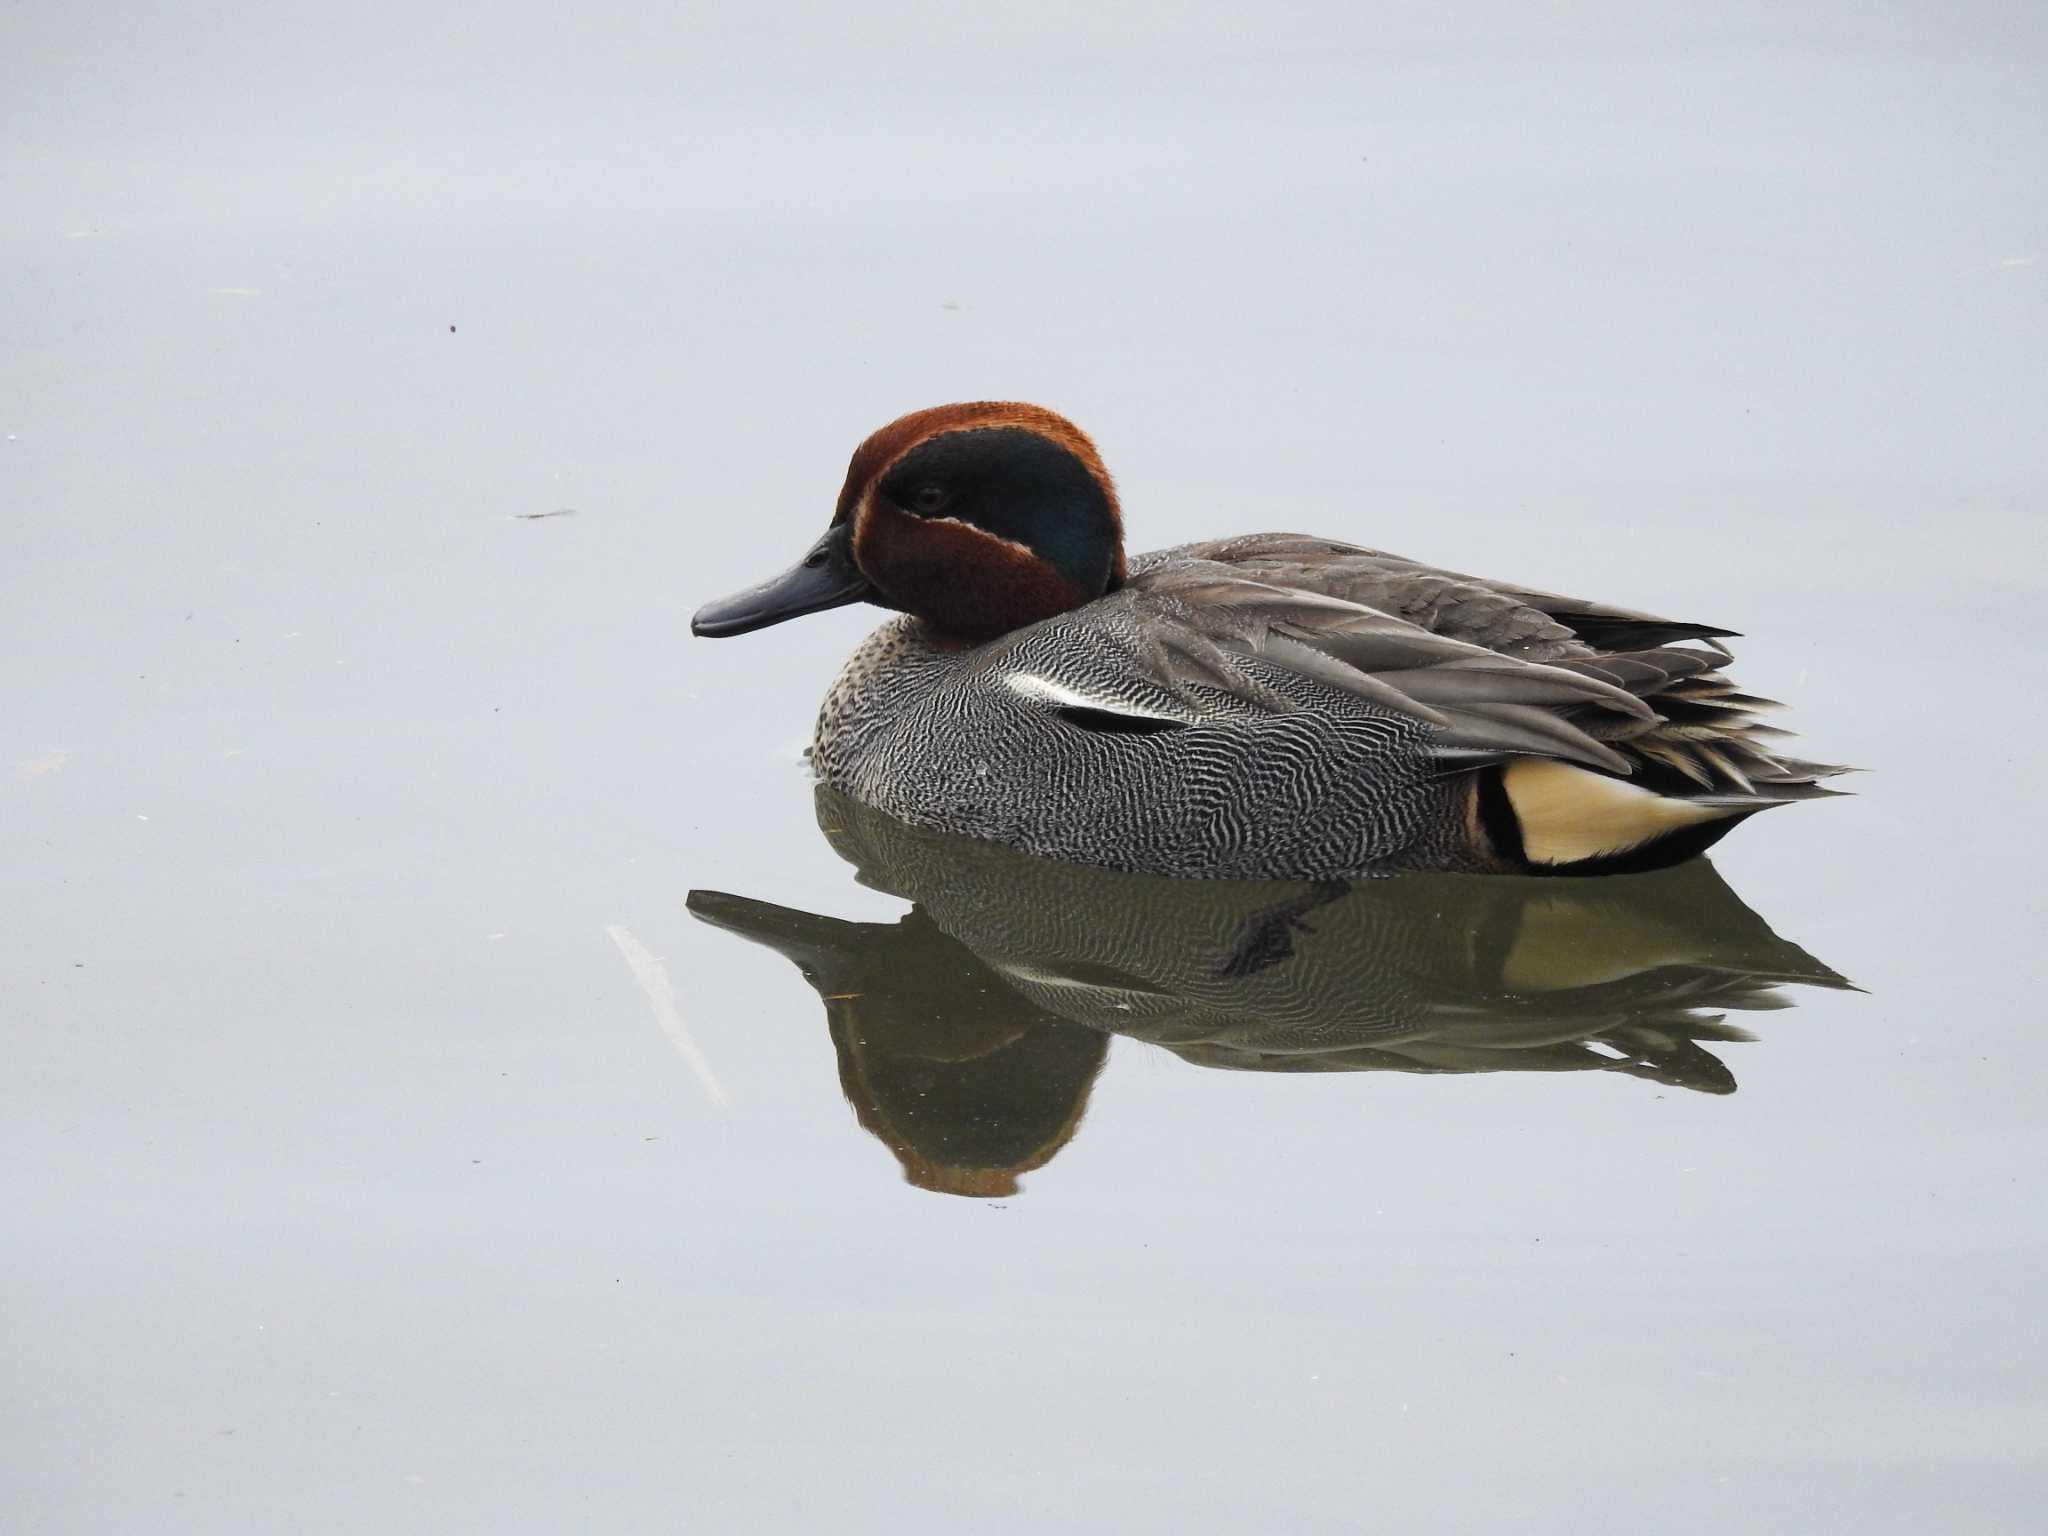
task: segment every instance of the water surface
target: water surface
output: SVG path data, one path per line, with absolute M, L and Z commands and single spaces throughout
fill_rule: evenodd
M 233 6 L 197 13 L 11 12 L 0 48 L 0 948 L 4 1523 L 31 1531 L 1060 1530 L 2034 1531 L 2048 1496 L 2039 879 L 2048 327 L 2041 27 L 2017 13 L 1732 12 L 1710 23 L 1572 7 L 1442 20 L 1309 6 L 1252 27 L 1241 8 L 943 18 L 918 10 L 557 14 L 350 16 Z M 801 756 L 817 698 L 873 614 L 840 611 L 715 647 L 686 637 L 695 604 L 781 567 L 817 534 L 854 443 L 903 409 L 991 394 L 1039 399 L 1084 423 L 1117 473 L 1135 546 L 1289 527 L 1734 629 L 1742 684 L 1791 702 L 1803 752 L 1864 767 L 1855 799 L 1772 811 L 1695 866 L 1606 897 L 1456 885 L 1116 895 L 1053 874 L 1029 903 L 972 903 L 974 860 L 822 835 Z

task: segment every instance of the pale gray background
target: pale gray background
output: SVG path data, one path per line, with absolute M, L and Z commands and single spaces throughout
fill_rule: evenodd
M 0 10 L 0 868 L 1 1526 L 31 1532 L 766 1530 L 2037 1531 L 2045 1501 L 2040 880 L 2048 326 L 2048 12 L 2038 5 L 1287 7 L 77 5 L 30 0 Z M 850 610 L 716 647 L 685 634 L 697 601 L 781 568 L 821 527 L 853 443 L 903 409 L 986 394 L 1043 400 L 1091 428 L 1120 477 L 1135 543 L 1289 526 L 1743 629 L 1743 681 L 1794 701 L 1811 752 L 1872 767 L 1856 801 L 1779 812 L 1725 844 L 1720 869 L 1778 927 L 1870 990 L 1809 997 L 1728 1055 L 1743 1090 L 1720 1101 L 1605 1076 L 1273 1079 L 1207 1071 L 1119 1042 L 1080 1136 L 1014 1200 L 991 1206 L 912 1190 L 841 1102 L 816 1000 L 784 962 L 689 921 L 692 885 L 871 918 L 901 906 L 853 884 L 814 830 L 798 753 L 828 675 L 871 616 Z M 727 1103 L 714 1103 L 656 1025 L 606 925 L 662 954 Z

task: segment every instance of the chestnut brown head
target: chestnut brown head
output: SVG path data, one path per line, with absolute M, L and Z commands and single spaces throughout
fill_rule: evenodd
M 1090 440 L 1069 421 L 1039 406 L 982 402 L 938 407 L 906 415 L 870 436 L 854 454 L 829 529 L 802 561 L 783 576 L 700 609 L 691 626 L 697 635 L 730 636 L 845 603 L 864 600 L 913 614 L 953 643 L 976 644 L 1089 602 L 1122 585 L 1124 573 L 1120 512 L 1112 482 Z

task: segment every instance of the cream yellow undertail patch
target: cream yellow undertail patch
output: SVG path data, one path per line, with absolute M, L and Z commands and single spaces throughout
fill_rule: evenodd
M 1533 864 L 1564 865 L 1622 853 L 1682 828 L 1740 813 L 1738 808 L 1704 806 L 1660 795 L 1632 784 L 1551 759 L 1517 758 L 1507 764 L 1501 781 L 1521 831 L 1524 855 Z

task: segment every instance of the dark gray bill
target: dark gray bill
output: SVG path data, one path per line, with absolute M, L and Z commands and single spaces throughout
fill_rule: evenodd
M 852 561 L 849 524 L 839 523 L 828 530 L 797 565 L 771 580 L 701 607 L 692 619 L 692 633 L 702 637 L 726 637 L 739 635 L 807 614 L 854 602 L 871 595 L 869 583 Z

